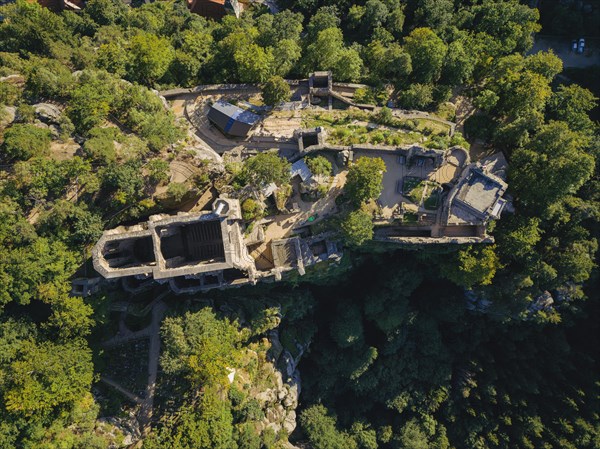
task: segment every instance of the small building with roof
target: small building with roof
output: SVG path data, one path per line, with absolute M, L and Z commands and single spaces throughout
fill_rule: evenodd
M 304 159 L 300 159 L 293 163 L 290 168 L 290 174 L 292 179 L 297 176 L 299 176 L 302 182 L 306 182 L 310 181 L 313 175 L 310 169 L 306 163 Z
M 234 15 L 239 18 L 241 11 L 241 7 L 238 0 L 187 0 L 187 5 L 190 12 L 212 19 L 218 20 L 229 14 Z
M 236 137 L 246 137 L 251 130 L 260 120 L 260 116 L 249 111 L 240 108 L 232 104 L 219 99 L 211 106 L 207 116 L 210 122 L 220 129 L 225 134 Z

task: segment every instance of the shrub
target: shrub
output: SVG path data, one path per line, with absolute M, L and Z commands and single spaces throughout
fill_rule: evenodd
M 91 137 L 84 142 L 83 149 L 84 155 L 88 158 L 92 160 L 105 163 L 109 163 L 116 160 L 116 151 L 114 142 L 117 140 L 119 132 L 116 128 L 101 128 L 97 127 L 92 129 L 89 133 Z
M 319 155 L 318 156 L 305 158 L 305 162 L 313 174 L 317 175 L 321 175 L 328 176 L 332 174 L 332 166 L 329 160 L 323 156 Z
M 261 215 L 262 209 L 259 203 L 252 199 L 248 198 L 243 202 L 242 207 L 242 216 L 245 221 L 251 221 L 255 219 Z
M 387 107 L 383 107 L 375 116 L 375 121 L 380 124 L 387 125 L 392 125 L 394 121 L 394 117 L 393 117 L 391 109 Z
M 425 84 L 414 84 L 400 94 L 400 100 L 403 106 L 407 108 L 423 109 L 429 106 L 433 101 L 433 89 L 431 85 Z
M 170 183 L 167 189 L 167 192 L 172 199 L 177 202 L 180 202 L 184 197 L 188 191 L 188 189 L 185 183 Z
M 16 121 L 23 123 L 33 123 L 35 120 L 35 108 L 32 106 L 24 103 L 19 105 L 16 111 Z
M 149 161 L 147 165 L 149 176 L 151 183 L 157 185 L 169 181 L 169 164 L 165 161 L 161 159 L 156 158 Z
M 375 158 L 361 157 L 349 168 L 345 190 L 350 199 L 355 205 L 359 205 L 364 202 L 376 198 L 380 195 L 382 187 L 383 173 L 387 170 L 384 161 L 380 158 Z
M 280 186 L 290 181 L 290 163 L 273 152 L 264 152 L 251 157 L 244 162 L 244 165 L 240 174 L 241 178 L 247 182 L 252 182 L 255 187 L 259 187 L 270 184 L 272 182 Z
M 263 100 L 265 104 L 273 106 L 285 101 L 288 101 L 291 95 L 290 87 L 287 83 L 282 77 L 278 76 L 273 76 L 265 83 L 262 90 L 262 94 Z
M 373 92 L 370 88 L 359 88 L 355 91 L 353 99 L 355 103 L 360 104 L 375 104 L 375 98 Z
M 362 209 L 358 209 L 348 214 L 341 224 L 341 229 L 345 243 L 350 246 L 360 246 L 365 242 L 372 239 L 373 235 L 373 223 L 370 215 Z
M 15 124 L 4 132 L 4 142 L 2 146 L 3 151 L 10 159 L 26 160 L 36 156 L 41 156 L 47 154 L 49 150 L 51 141 L 51 133 L 46 129 L 42 129 L 30 124 Z

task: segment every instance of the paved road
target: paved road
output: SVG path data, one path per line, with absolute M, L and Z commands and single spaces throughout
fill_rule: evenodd
M 540 51 L 545 51 L 552 50 L 563 62 L 564 67 L 582 68 L 600 64 L 600 39 L 586 39 L 586 51 L 581 55 L 570 50 L 572 39 L 564 37 L 536 36 L 534 45 L 532 49 L 529 53 L 534 54 Z

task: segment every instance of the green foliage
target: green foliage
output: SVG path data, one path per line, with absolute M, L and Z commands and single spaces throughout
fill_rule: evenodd
M 408 449 L 427 449 L 430 447 L 428 439 L 426 435 L 422 430 L 416 420 L 411 420 L 403 426 L 397 440 L 400 447 Z
M 97 127 L 90 130 L 90 138 L 85 141 L 83 148 L 85 156 L 91 160 L 101 162 L 105 164 L 116 161 L 117 157 L 115 142 L 118 138 L 118 129 L 114 128 L 101 128 Z
M 405 39 L 405 49 L 411 58 L 413 71 L 412 75 L 415 81 L 422 83 L 430 83 L 439 79 L 447 50 L 445 43 L 438 37 L 434 31 L 428 28 L 417 28 L 410 33 Z
M 355 247 L 360 246 L 367 241 L 372 239 L 373 235 L 373 222 L 370 214 L 361 209 L 357 209 L 349 213 L 342 221 L 340 225 L 342 236 L 346 244 Z
M 140 32 L 131 39 L 129 49 L 130 61 L 128 71 L 130 78 L 151 84 L 155 82 L 164 76 L 173 58 L 173 49 L 168 40 L 150 33 Z
M 255 219 L 261 215 L 262 211 L 260 204 L 256 201 L 248 197 L 242 204 L 242 215 L 243 219 L 247 221 L 251 221 Z
M 66 283 L 76 267 L 76 257 L 72 252 L 68 251 L 65 245 L 58 241 L 52 242 L 44 238 L 37 238 L 29 244 L 6 249 L 0 263 L 0 271 L 3 281 L 0 287 L 0 305 L 13 301 L 22 304 L 28 304 L 31 300 L 40 299 L 42 291 L 53 288 L 57 288 Z
M 340 348 L 346 348 L 358 343 L 362 343 L 364 338 L 361 312 L 359 308 L 353 304 L 348 307 L 340 308 L 336 314 L 331 326 L 331 336 Z
M 166 183 L 169 179 L 169 163 L 162 159 L 156 158 L 148 161 L 146 168 L 147 168 L 149 175 L 150 180 L 152 184 L 161 184 Z
M 345 433 L 336 429 L 336 419 L 328 415 L 327 409 L 322 405 L 313 405 L 302 412 L 300 416 L 300 422 L 303 429 L 307 435 L 311 445 L 316 449 L 352 449 L 357 447 L 355 442 Z
M 486 112 L 491 112 L 498 102 L 499 97 L 494 91 L 486 89 L 480 92 L 473 102 L 476 107 Z
M 363 62 L 356 50 L 349 48 L 344 48 L 343 43 L 343 35 L 341 30 L 335 27 L 331 27 L 318 32 L 315 40 L 307 47 L 305 55 L 305 66 L 307 71 L 318 70 L 332 70 L 335 78 L 344 81 L 357 81 L 361 74 Z
M 15 104 L 20 99 L 21 95 L 21 90 L 15 84 L 1 80 L 0 85 L 0 103 L 7 106 L 11 106 Z
M 270 79 L 271 75 L 273 74 L 274 58 L 272 51 L 269 49 L 266 50 L 255 44 L 250 44 L 249 46 L 241 48 L 234 53 L 234 60 L 237 66 L 237 70 L 240 81 L 247 83 L 263 83 Z
M 478 285 L 490 285 L 499 266 L 499 260 L 492 245 L 484 247 L 475 249 L 474 247 L 459 250 L 454 257 L 450 258 L 441 267 L 442 275 L 458 285 L 468 288 Z
M 247 159 L 244 163 L 240 176 L 244 183 L 251 183 L 255 188 L 260 188 L 271 183 L 281 186 L 289 182 L 290 178 L 290 170 L 291 164 L 283 158 L 279 157 L 276 153 L 270 152 L 263 152 Z
M 67 66 L 54 59 L 44 58 L 35 58 L 30 61 L 25 87 L 26 92 L 35 98 L 45 98 L 62 99 L 67 98 L 75 84 L 75 80 Z
M 90 0 L 86 5 L 85 13 L 98 25 L 111 25 L 120 22 L 125 19 L 127 10 L 123 4 L 113 0 Z
M 548 107 L 553 118 L 566 122 L 572 130 L 579 131 L 589 131 L 593 129 L 593 125 L 588 114 L 597 104 L 597 98 L 588 90 L 577 85 L 569 85 L 571 86 L 560 85 L 556 91 L 552 95 L 548 103 Z
M 176 202 L 181 202 L 187 193 L 188 193 L 189 189 L 186 183 L 179 183 L 173 182 L 168 185 L 167 190 L 168 195 Z
M 237 351 L 237 345 L 242 341 L 235 325 L 226 320 L 219 320 L 210 308 L 205 308 L 195 313 L 186 313 L 185 316 L 165 319 L 161 331 L 164 342 L 165 348 L 161 358 L 161 365 L 166 374 L 176 374 L 186 377 L 194 386 L 209 385 L 226 384 L 227 369 L 234 363 Z
M 332 165 L 330 161 L 325 157 L 321 155 L 318 155 L 314 157 L 306 157 L 305 160 L 306 164 L 314 175 L 331 176 L 332 172 Z
M 110 42 L 100 45 L 97 51 L 96 67 L 103 69 L 117 76 L 122 76 L 126 74 L 127 66 L 129 62 L 129 56 L 125 48 L 117 42 Z
M 69 117 L 75 126 L 77 132 L 84 134 L 96 126 L 101 125 L 107 118 L 114 100 L 115 88 L 113 81 L 108 75 L 100 72 L 84 72 L 80 76 L 78 85 L 73 90 L 67 113 Z
M 75 250 L 82 245 L 87 245 L 93 243 L 102 235 L 103 223 L 100 217 L 96 214 L 89 211 L 85 204 L 77 204 L 64 200 L 59 200 L 55 202 L 50 210 L 41 215 L 38 224 L 38 230 L 41 235 L 49 237 L 53 236 L 61 240 L 70 246 Z
M 433 87 L 428 84 L 411 84 L 409 88 L 402 92 L 399 97 L 402 106 L 409 109 L 426 109 L 433 101 Z
M 263 101 L 268 105 L 276 105 L 282 102 L 289 100 L 291 95 L 290 87 L 284 79 L 279 76 L 273 76 L 267 80 L 262 89 L 262 93 Z
M 26 416 L 37 415 L 45 415 L 60 406 L 71 405 L 80 399 L 90 389 L 93 376 L 93 367 L 91 359 L 91 353 L 82 342 L 78 340 L 60 345 L 47 342 L 40 344 L 28 340 L 20 347 L 19 354 L 11 362 L 7 377 L 3 379 L 4 389 L 3 399 L 8 412 L 22 414 Z
M 103 187 L 113 193 L 113 197 L 116 202 L 123 205 L 132 203 L 140 199 L 143 193 L 144 181 L 141 171 L 141 165 L 139 161 L 131 160 L 120 165 L 115 163 L 109 164 L 103 172 Z
M 49 131 L 29 124 L 15 124 L 4 132 L 4 141 L 2 145 L 2 151 L 6 158 L 22 160 L 27 160 L 35 156 L 41 156 L 47 154 L 49 151 L 51 140 L 51 136 Z
M 511 184 L 517 193 L 520 201 L 529 207 L 542 208 L 570 194 L 574 193 L 591 177 L 594 170 L 594 158 L 583 150 L 587 140 L 577 132 L 569 130 L 568 125 L 563 122 L 551 122 L 542 129 L 526 147 L 515 151 L 511 168 Z
M 155 433 L 151 434 L 144 442 L 143 447 L 147 449 L 157 449 L 167 447 L 178 449 L 227 449 L 233 447 L 234 442 L 233 435 L 233 420 L 229 403 L 223 400 L 221 392 L 213 387 L 207 387 L 201 397 L 197 409 L 187 407 L 182 409 L 181 418 L 177 423 L 172 421 Z
M 386 170 L 385 162 L 380 158 L 376 158 L 360 157 L 349 169 L 345 186 L 345 191 L 350 199 L 356 206 L 372 199 L 376 199 L 381 194 L 383 175 Z

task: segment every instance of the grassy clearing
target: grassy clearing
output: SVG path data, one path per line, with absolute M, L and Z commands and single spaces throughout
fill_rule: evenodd
M 402 190 L 404 194 L 410 194 L 416 188 L 420 185 L 422 180 L 420 178 L 416 177 L 409 176 L 405 176 L 403 179 L 403 183 Z
M 404 223 L 412 224 L 413 223 L 417 223 L 418 221 L 418 214 L 412 212 L 408 212 L 404 214 L 402 221 Z
M 446 102 L 441 104 L 440 104 L 436 112 L 436 115 L 446 120 L 452 121 L 456 121 L 456 106 L 452 103 Z
M 432 210 L 436 210 L 439 205 L 439 199 L 441 191 L 441 187 L 437 183 L 429 181 L 421 180 L 418 178 L 408 177 L 403 180 L 403 191 L 406 192 L 406 196 L 415 204 L 420 206 L 422 202 L 425 209 Z
M 439 135 L 443 134 L 448 136 L 450 132 L 450 126 L 435 120 L 427 119 L 422 119 L 412 119 L 412 121 L 417 123 L 417 127 L 416 130 L 427 135 Z
M 428 182 L 428 187 L 424 198 L 423 199 L 423 204 L 425 209 L 432 210 L 436 210 L 439 206 L 441 193 L 442 189 L 437 183 Z
M 339 145 L 366 144 L 397 146 L 416 143 L 422 143 L 426 145 L 431 140 L 435 148 L 439 146 L 438 139 L 448 139 L 450 126 L 431 119 L 405 119 L 392 118 L 383 123 L 378 115 L 363 111 L 352 110 L 346 111 L 338 110 L 314 113 L 308 113 L 303 116 L 302 125 L 307 128 L 322 127 L 328 131 L 328 142 Z M 364 121 L 371 124 L 379 123 L 379 125 L 365 126 Z
M 408 194 L 408 196 L 414 204 L 420 206 L 421 200 L 422 200 L 426 185 L 424 182 L 419 182 L 416 187 L 413 188 Z
M 363 144 L 398 146 L 418 142 L 421 140 L 421 134 L 412 132 L 408 133 L 389 130 L 374 129 L 370 129 L 364 126 L 354 125 L 347 125 L 349 126 L 335 128 L 330 131 L 328 138 L 329 142 L 340 145 Z

